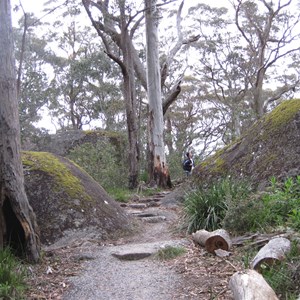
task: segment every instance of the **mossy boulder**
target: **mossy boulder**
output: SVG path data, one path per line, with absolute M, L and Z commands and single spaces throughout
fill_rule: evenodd
M 268 183 L 270 178 L 274 176 L 279 179 L 283 179 L 290 176 L 300 175 L 300 99 L 285 101 L 257 122 L 240 138 L 231 144 L 220 150 L 197 166 L 194 171 L 194 178 L 200 184 L 206 183 L 218 178 L 230 175 L 237 178 L 245 178 L 250 180 L 259 187 L 262 188 Z
M 26 191 L 30 203 L 37 216 L 37 220 L 40 230 L 40 236 L 42 244 L 50 244 L 55 242 L 64 236 L 81 232 L 90 232 L 91 230 L 96 233 L 97 237 L 103 240 L 114 237 L 117 233 L 129 233 L 132 227 L 131 219 L 125 214 L 119 204 L 113 200 L 97 182 L 79 167 L 69 160 L 60 156 L 44 152 L 36 152 L 26 151 L 22 153 L 22 159 L 24 170 Z

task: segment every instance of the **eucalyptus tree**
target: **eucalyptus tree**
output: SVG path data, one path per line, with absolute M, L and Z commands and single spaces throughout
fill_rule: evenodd
M 83 0 L 83 4 L 98 34 L 101 38 L 105 46 L 107 55 L 115 62 L 118 64 L 121 69 L 123 77 L 123 90 L 126 109 L 128 138 L 129 142 L 129 188 L 136 188 L 138 181 L 138 163 L 139 159 L 137 117 L 137 103 L 135 91 L 134 62 L 133 55 L 138 53 L 133 52 L 132 38 L 141 20 L 141 19 L 130 29 L 133 20 L 126 15 L 126 6 L 125 1 L 122 0 L 118 2 L 116 7 L 110 6 L 108 1 L 100 1 L 96 2 Z M 102 17 L 94 18 L 90 9 L 90 8 L 95 7 Z M 122 51 L 122 57 L 120 57 L 116 46 Z M 117 10 L 119 17 L 114 16 L 114 10 Z M 110 39 L 116 44 L 117 45 L 111 43 Z
M 151 179 L 155 180 L 160 186 L 165 187 L 168 185 L 171 187 L 170 177 L 167 165 L 165 152 L 164 139 L 164 126 L 161 87 L 161 79 L 159 58 L 158 37 L 158 12 L 156 4 L 156 0 L 145 0 L 145 18 L 146 24 L 147 72 L 147 90 L 149 106 L 149 112 L 148 116 L 150 141 L 149 140 L 150 156 L 152 158 L 153 164 L 151 164 L 152 170 L 150 171 Z
M 251 1 L 236 0 L 232 2 L 235 12 L 235 24 L 241 35 L 242 40 L 246 44 L 247 52 L 247 58 L 253 69 L 253 73 L 250 79 L 252 100 L 252 105 L 257 118 L 260 118 L 265 112 L 267 105 L 272 102 L 281 98 L 284 94 L 294 90 L 299 83 L 299 75 L 289 68 L 282 66 L 292 64 L 296 58 L 299 60 L 299 49 L 300 33 L 298 29 L 300 22 L 300 15 L 299 11 L 292 7 L 293 1 L 289 0 L 283 1 L 279 0 L 269 2 L 265 0 Z M 263 87 L 267 80 L 272 81 L 277 85 L 277 89 L 269 97 L 265 98 L 263 92 Z M 275 81 L 276 77 L 271 75 L 278 73 L 284 80 L 283 82 Z
M 129 140 L 129 159 L 130 165 L 129 186 L 133 187 L 137 185 L 138 166 L 139 158 L 137 144 L 137 133 L 136 112 L 137 103 L 135 89 L 135 80 L 137 78 L 146 91 L 147 89 L 147 79 L 145 66 L 140 54 L 143 49 L 139 49 L 133 38 L 144 21 L 144 10 L 143 3 L 139 3 L 121 0 L 112 2 L 108 0 L 100 1 L 82 0 L 88 15 L 94 27 L 101 38 L 105 46 L 107 55 L 115 62 L 119 65 L 122 72 L 124 84 L 124 97 L 126 104 L 127 127 Z M 195 37 L 190 38 L 182 36 L 181 27 L 181 15 L 183 4 L 183 0 L 179 7 L 177 17 L 177 30 L 178 34 L 176 39 L 174 45 L 161 61 L 161 85 L 164 85 L 169 73 L 169 68 L 182 45 L 195 41 Z M 164 114 L 170 105 L 175 101 L 180 91 L 180 86 L 181 80 L 177 80 L 174 84 L 167 89 L 167 94 L 163 95 L 163 99 L 162 104 Z M 156 3 L 156 7 L 162 7 L 165 3 Z
M 34 16 L 30 14 L 26 14 L 26 22 L 21 18 L 18 24 L 19 25 L 14 31 L 15 49 L 17 66 L 17 86 L 19 102 L 19 112 L 21 132 L 22 139 L 34 136 L 41 131 L 33 124 L 41 120 L 41 111 L 48 101 L 50 92 L 48 84 L 48 75 L 46 72 L 47 64 L 49 68 L 49 62 L 48 58 L 51 56 L 51 52 L 47 48 L 47 42 L 45 39 L 37 37 L 35 30 L 38 25 Z M 24 21 L 26 24 L 26 41 L 24 37 Z M 34 24 L 35 22 L 36 25 L 29 26 L 29 24 Z
M 199 87 L 199 97 L 210 102 L 223 117 L 223 126 L 215 128 L 223 129 L 222 140 L 226 145 L 237 137 L 255 120 L 265 112 L 269 104 L 287 97 L 292 97 L 293 93 L 299 84 L 299 46 L 296 42 L 299 38 L 299 33 L 294 26 L 298 24 L 299 19 L 298 15 L 291 16 L 287 9 L 292 1 L 286 1 L 286 3 L 278 2 L 276 8 L 273 1 L 272 5 L 263 1 L 231 1 L 235 9 L 235 15 L 230 15 L 231 11 L 225 8 L 215 8 L 202 4 L 190 9 L 190 16 L 194 21 L 192 29 L 201 35 L 198 42 L 194 44 L 197 57 L 193 62 L 192 74 L 201 80 Z
M 10 0 L 0 0 L 0 149 L 0 186 L 1 190 L 0 197 L 0 248 L 9 245 L 20 252 L 25 251 L 27 257 L 34 261 L 38 261 L 40 254 L 40 245 L 38 237 L 38 230 L 34 213 L 29 203 L 25 192 L 24 183 L 24 178 L 21 160 L 20 147 L 20 131 L 18 113 L 17 87 L 16 78 L 13 41 L 12 36 L 11 11 Z
M 204 4 L 200 4 L 190 9 L 190 14 L 195 17 L 194 27 L 200 35 L 198 42 L 194 44 L 194 48 L 197 59 L 194 58 L 193 65 L 191 69 L 193 76 L 199 80 L 197 97 L 208 106 L 209 110 L 213 111 L 216 117 L 215 121 L 210 124 L 210 130 L 207 131 L 204 125 L 205 137 L 210 131 L 212 140 L 215 140 L 215 134 L 226 144 L 236 137 L 238 137 L 241 133 L 245 117 L 249 115 L 249 109 L 246 104 L 248 100 L 246 91 L 249 89 L 250 83 L 249 77 L 252 73 L 252 68 L 245 57 L 246 49 L 239 43 L 239 38 L 233 30 L 233 23 L 228 16 L 228 9 L 222 7 L 218 8 L 214 8 Z
M 80 11 L 76 6 L 68 8 L 64 13 L 64 17 L 68 16 L 63 22 L 59 19 L 54 22 L 52 29 L 48 34 L 49 44 L 55 51 L 50 59 L 52 70 L 50 86 L 52 91 L 51 100 L 48 107 L 50 112 L 51 117 L 59 123 L 60 129 L 82 129 L 87 125 L 93 124 L 93 127 L 103 128 L 111 130 L 117 130 L 124 129 L 124 123 L 120 122 L 117 125 L 116 118 L 119 120 L 122 118 L 124 107 L 118 87 L 120 84 L 119 76 L 114 66 L 110 64 L 107 57 L 99 46 L 96 35 L 87 27 L 82 25 L 78 18 Z
M 170 127 L 169 135 L 172 137 L 172 146 L 176 151 L 169 149 L 169 153 L 176 152 L 182 157 L 187 150 L 195 148 L 198 149 L 194 156 L 207 157 L 214 151 L 215 151 L 223 137 L 229 117 L 229 115 L 223 112 L 225 105 L 220 104 L 218 105 L 212 104 L 208 97 L 209 95 L 209 90 L 207 90 L 201 79 L 193 76 L 186 76 L 182 85 L 182 90 L 176 102 L 166 114 L 169 121 Z M 201 90 L 199 91 L 199 86 L 201 86 Z

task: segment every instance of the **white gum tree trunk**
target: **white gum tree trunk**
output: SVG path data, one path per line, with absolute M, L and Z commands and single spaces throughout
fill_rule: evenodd
M 147 90 L 149 106 L 148 126 L 149 130 L 149 144 L 152 170 L 150 170 L 150 177 L 161 187 L 171 186 L 170 179 L 166 161 L 164 142 L 164 127 L 163 112 L 161 90 L 161 79 L 159 59 L 158 38 L 158 24 L 156 0 L 145 0 L 146 39 L 147 59 Z
M 35 261 L 39 260 L 40 250 L 40 245 L 38 237 L 38 230 L 35 216 L 29 203 L 25 192 L 23 171 L 22 167 L 20 149 L 20 135 L 17 92 L 14 55 L 13 54 L 12 28 L 11 21 L 11 7 L 10 0 L 0 0 L 0 247 L 9 246 L 15 250 L 21 255 L 24 252 L 30 260 Z

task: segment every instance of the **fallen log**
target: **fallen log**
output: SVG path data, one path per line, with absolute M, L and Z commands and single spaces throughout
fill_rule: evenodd
M 205 230 L 199 230 L 191 235 L 194 241 L 202 246 L 210 253 L 214 253 L 216 249 L 221 249 L 227 251 L 231 248 L 232 244 L 230 237 L 227 231 L 223 229 L 219 229 L 212 232 L 209 232 Z
M 212 232 L 207 232 L 209 231 L 202 229 L 204 230 L 199 230 L 194 233 L 192 233 L 192 237 L 194 241 L 195 242 L 199 244 L 200 246 L 205 247 L 205 244 L 206 240 L 210 237 L 211 233 Z
M 266 245 L 262 247 L 253 259 L 250 264 L 251 268 L 257 270 L 259 270 L 261 265 L 264 263 L 264 264 L 271 265 L 278 261 L 279 261 L 283 260 L 288 252 L 290 251 L 291 247 L 291 242 L 287 239 L 283 237 L 278 237 L 271 239 Z
M 254 270 L 247 270 L 241 271 L 234 273 L 230 279 L 229 283 L 229 287 L 232 291 L 234 300 L 279 300 L 272 288 L 268 284 L 263 277 L 263 276 Z

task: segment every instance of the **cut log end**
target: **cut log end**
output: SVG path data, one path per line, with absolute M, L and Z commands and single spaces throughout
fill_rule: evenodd
M 227 251 L 229 250 L 229 246 L 225 239 L 221 236 L 220 236 L 214 235 L 216 236 L 210 236 L 212 237 L 208 238 L 205 244 L 205 248 L 209 253 L 213 253 L 215 250 L 220 249 Z
M 219 229 L 212 232 L 209 232 L 205 230 L 200 230 L 196 232 L 191 236 L 193 236 L 193 240 L 198 243 L 202 246 L 210 253 L 215 253 L 215 250 L 220 249 L 227 251 L 231 248 L 232 243 L 228 233 L 223 229 Z

